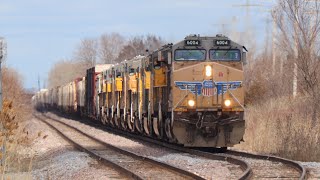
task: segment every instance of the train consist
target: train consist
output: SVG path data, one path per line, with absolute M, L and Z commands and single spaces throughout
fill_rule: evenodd
M 138 56 L 130 60 L 125 60 L 118 64 L 110 64 L 98 65 L 87 70 L 85 77 L 77 79 L 65 85 L 48 90 L 44 89 L 37 93 L 33 98 L 34 105 L 40 109 L 56 108 L 66 113 L 76 113 L 89 119 L 98 120 L 111 127 L 183 145 L 187 147 L 212 147 L 225 148 L 240 143 L 243 137 L 245 129 L 244 110 L 243 65 L 246 60 L 246 48 L 222 35 L 218 35 L 214 37 L 204 37 L 196 35 L 192 35 L 175 44 L 168 44 L 146 56 Z

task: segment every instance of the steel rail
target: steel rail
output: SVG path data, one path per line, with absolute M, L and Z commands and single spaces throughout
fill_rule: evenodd
M 34 114 L 32 115 L 41 121 L 46 124 L 52 129 L 56 132 L 63 138 L 74 146 L 78 149 L 85 152 L 90 155 L 94 157 L 96 159 L 103 162 L 105 164 L 110 164 L 116 168 L 118 170 L 128 175 L 134 179 L 139 180 L 143 180 L 143 178 L 127 169 L 107 159 L 102 157 L 77 143 L 70 138 L 68 137 L 51 124 L 46 121 L 42 118 Z
M 68 124 L 55 119 L 47 116 L 44 117 L 54 120 L 56 122 L 76 131 L 84 136 L 85 136 L 109 148 L 119 152 L 122 154 L 133 157 L 140 160 L 140 161 L 144 161 L 148 163 L 153 164 L 159 167 L 161 167 L 170 171 L 177 174 L 183 175 L 183 177 L 189 177 L 192 179 L 202 180 L 206 179 L 193 173 L 177 167 L 171 165 L 160 161 L 156 160 L 143 156 L 138 155 L 134 153 L 117 147 L 100 140 Z M 120 166 L 117 164 L 110 162 L 113 164 L 117 167 L 123 168 L 123 170 L 135 179 L 143 179 L 142 177 L 133 172 L 132 171 Z M 58 129 L 49 123 L 45 120 L 41 119 L 41 117 L 34 115 L 36 117 L 44 122 L 58 131 L 60 131 Z M 93 155 L 99 159 L 99 160 L 104 158 L 96 154 Z M 60 134 L 64 136 L 65 136 L 61 131 Z M 85 150 L 86 152 L 91 150 L 85 149 Z M 73 140 L 71 139 L 67 138 L 71 141 Z M 85 147 L 81 147 L 82 150 Z
M 256 154 L 245 152 L 233 150 L 227 150 L 229 151 L 225 153 L 230 155 L 246 157 L 255 159 L 259 159 L 268 160 L 274 162 L 280 162 L 300 171 L 300 175 L 299 180 L 303 180 L 306 179 L 306 168 L 298 162 L 288 159 L 275 156 L 270 155 L 266 155 Z

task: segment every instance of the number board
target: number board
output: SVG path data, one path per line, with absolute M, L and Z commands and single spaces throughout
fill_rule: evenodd
M 201 41 L 199 40 L 185 40 L 185 45 L 188 46 L 200 46 L 201 45 Z
M 216 40 L 215 43 L 216 46 L 230 46 L 230 40 Z

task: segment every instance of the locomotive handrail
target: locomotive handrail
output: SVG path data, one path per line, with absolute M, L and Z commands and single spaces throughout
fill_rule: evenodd
M 178 103 L 174 106 L 173 110 L 177 108 L 183 100 L 187 97 L 190 92 L 189 91 L 185 91 L 185 93 L 184 97 L 181 98 Z
M 246 108 L 245 109 L 244 105 L 242 105 L 239 101 L 229 89 L 226 90 L 230 93 L 234 100 L 236 100 L 239 105 L 245 110 Z

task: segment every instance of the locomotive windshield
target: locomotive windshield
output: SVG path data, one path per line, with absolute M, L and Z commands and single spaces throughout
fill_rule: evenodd
M 188 60 L 193 60 L 191 61 L 200 60 L 205 60 L 206 58 L 206 50 L 196 49 L 186 49 L 182 50 L 176 50 L 174 56 L 175 54 L 175 60 L 179 61 Z
M 220 50 L 215 49 L 211 49 L 209 52 L 209 54 L 210 60 L 214 60 L 231 61 L 239 61 L 241 56 L 240 55 L 240 50 L 236 49 L 231 49 L 233 50 L 227 49 L 223 50 L 219 49 Z

